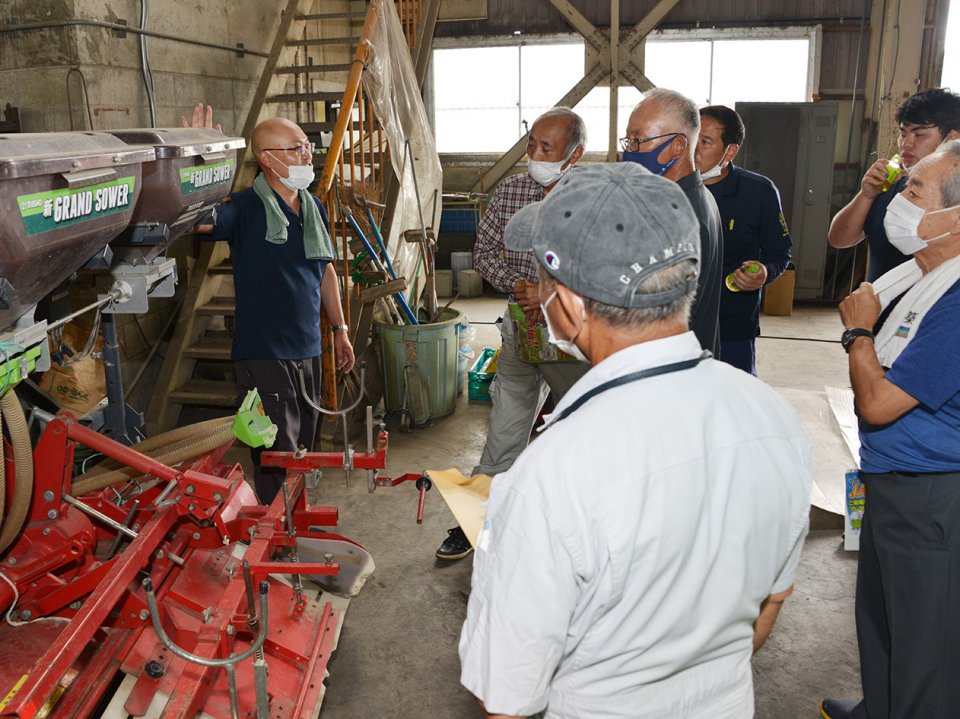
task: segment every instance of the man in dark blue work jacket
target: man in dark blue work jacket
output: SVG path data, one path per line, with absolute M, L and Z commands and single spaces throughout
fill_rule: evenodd
M 756 376 L 755 338 L 759 333 L 759 313 L 762 287 L 782 274 L 791 259 L 791 241 L 776 186 L 768 178 L 735 166 L 733 162 L 744 140 L 745 128 L 739 115 L 728 107 L 717 105 L 701 108 L 701 129 L 696 151 L 696 163 L 705 185 L 715 199 L 721 214 L 723 233 L 723 252 L 722 275 L 726 279 L 721 291 L 719 319 L 720 325 L 720 359 Z

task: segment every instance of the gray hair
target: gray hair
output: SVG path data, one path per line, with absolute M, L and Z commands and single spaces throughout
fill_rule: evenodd
M 654 88 L 644 95 L 644 100 L 654 100 L 658 102 L 672 114 L 680 125 L 679 129 L 685 130 L 691 145 L 694 145 L 700 130 L 700 114 L 697 105 L 690 99 L 681 93 L 664 88 Z
M 953 169 L 944 179 L 941 185 L 941 194 L 942 204 L 944 208 L 949 208 L 955 206 L 960 205 L 960 140 L 952 140 L 942 144 L 937 152 L 944 154 L 953 164 Z
M 679 320 L 688 323 L 696 293 L 695 287 L 679 298 L 661 306 L 646 308 L 625 308 L 609 305 L 583 296 L 585 310 L 592 315 L 601 319 L 611 327 L 632 330 L 641 326 L 668 320 Z M 643 279 L 638 285 L 636 291 L 637 295 L 656 294 L 687 286 L 695 282 L 698 276 L 698 261 L 690 258 L 658 271 Z M 540 267 L 540 277 L 547 280 L 550 285 L 557 283 L 541 262 Z
M 586 125 L 581 116 L 569 108 L 561 106 L 557 106 L 548 110 L 536 118 L 533 125 L 543 119 L 552 118 L 562 118 L 568 122 L 567 143 L 564 154 L 564 160 L 569 159 L 577 148 L 581 146 L 585 149 L 587 140 L 587 132 Z

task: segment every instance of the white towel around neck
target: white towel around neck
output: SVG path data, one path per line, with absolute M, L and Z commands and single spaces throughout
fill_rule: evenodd
M 926 274 L 917 275 L 920 270 L 915 260 L 911 260 L 883 275 L 873 285 L 884 309 L 894 297 L 908 290 L 886 319 L 875 339 L 875 349 L 881 365 L 886 368 L 890 368 L 912 339 L 926 314 L 960 278 L 960 256 L 950 259 Z

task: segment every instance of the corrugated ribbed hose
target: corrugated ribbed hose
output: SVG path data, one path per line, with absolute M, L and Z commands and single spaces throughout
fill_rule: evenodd
M 4 447 L 2 435 L 2 429 L 0 429 L 0 528 L 2 528 L 6 497 L 6 488 L 5 467 L 6 465 L 4 453 Z M 2 427 L 2 407 L 0 407 L 0 427 Z
M 33 490 L 34 471 L 32 447 L 25 415 L 16 393 L 11 390 L 0 399 L 0 410 L 9 431 L 14 456 L 15 470 L 14 492 L 11 500 L 9 513 L 0 533 L 0 553 L 4 552 L 19 534 L 26 519 Z
M 180 428 L 186 430 L 193 430 L 194 434 L 185 440 L 169 445 L 157 447 L 152 450 L 143 453 L 159 462 L 172 466 L 218 448 L 234 439 L 232 423 L 233 417 L 207 427 L 205 431 L 197 432 L 195 427 Z M 115 470 L 101 473 L 91 477 L 89 472 L 74 481 L 72 495 L 79 496 L 98 491 L 122 481 L 141 476 L 143 472 L 129 467 L 122 467 Z M 138 445 L 134 447 L 140 452 L 142 448 Z
M 156 458 L 158 452 L 165 452 L 177 446 L 193 442 L 199 437 L 206 436 L 211 432 L 218 431 L 224 426 L 232 426 L 233 416 L 214 419 L 174 429 L 147 439 L 132 446 L 137 451 L 148 456 Z M 123 469 L 124 465 L 113 459 L 107 458 L 88 471 L 79 475 L 74 479 L 74 483 L 90 480 L 116 470 Z

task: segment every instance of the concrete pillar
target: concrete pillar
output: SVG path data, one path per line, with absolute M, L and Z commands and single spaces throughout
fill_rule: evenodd
M 870 23 L 870 43 L 866 84 L 866 106 L 871 122 L 867 129 L 869 138 L 876 137 L 876 143 L 866 142 L 865 147 L 875 147 L 880 156 L 886 156 L 895 151 L 898 128 L 895 118 L 896 107 L 920 88 L 920 71 L 927 5 L 939 0 L 916 0 L 912 2 L 893 2 L 889 0 L 873 0 Z

